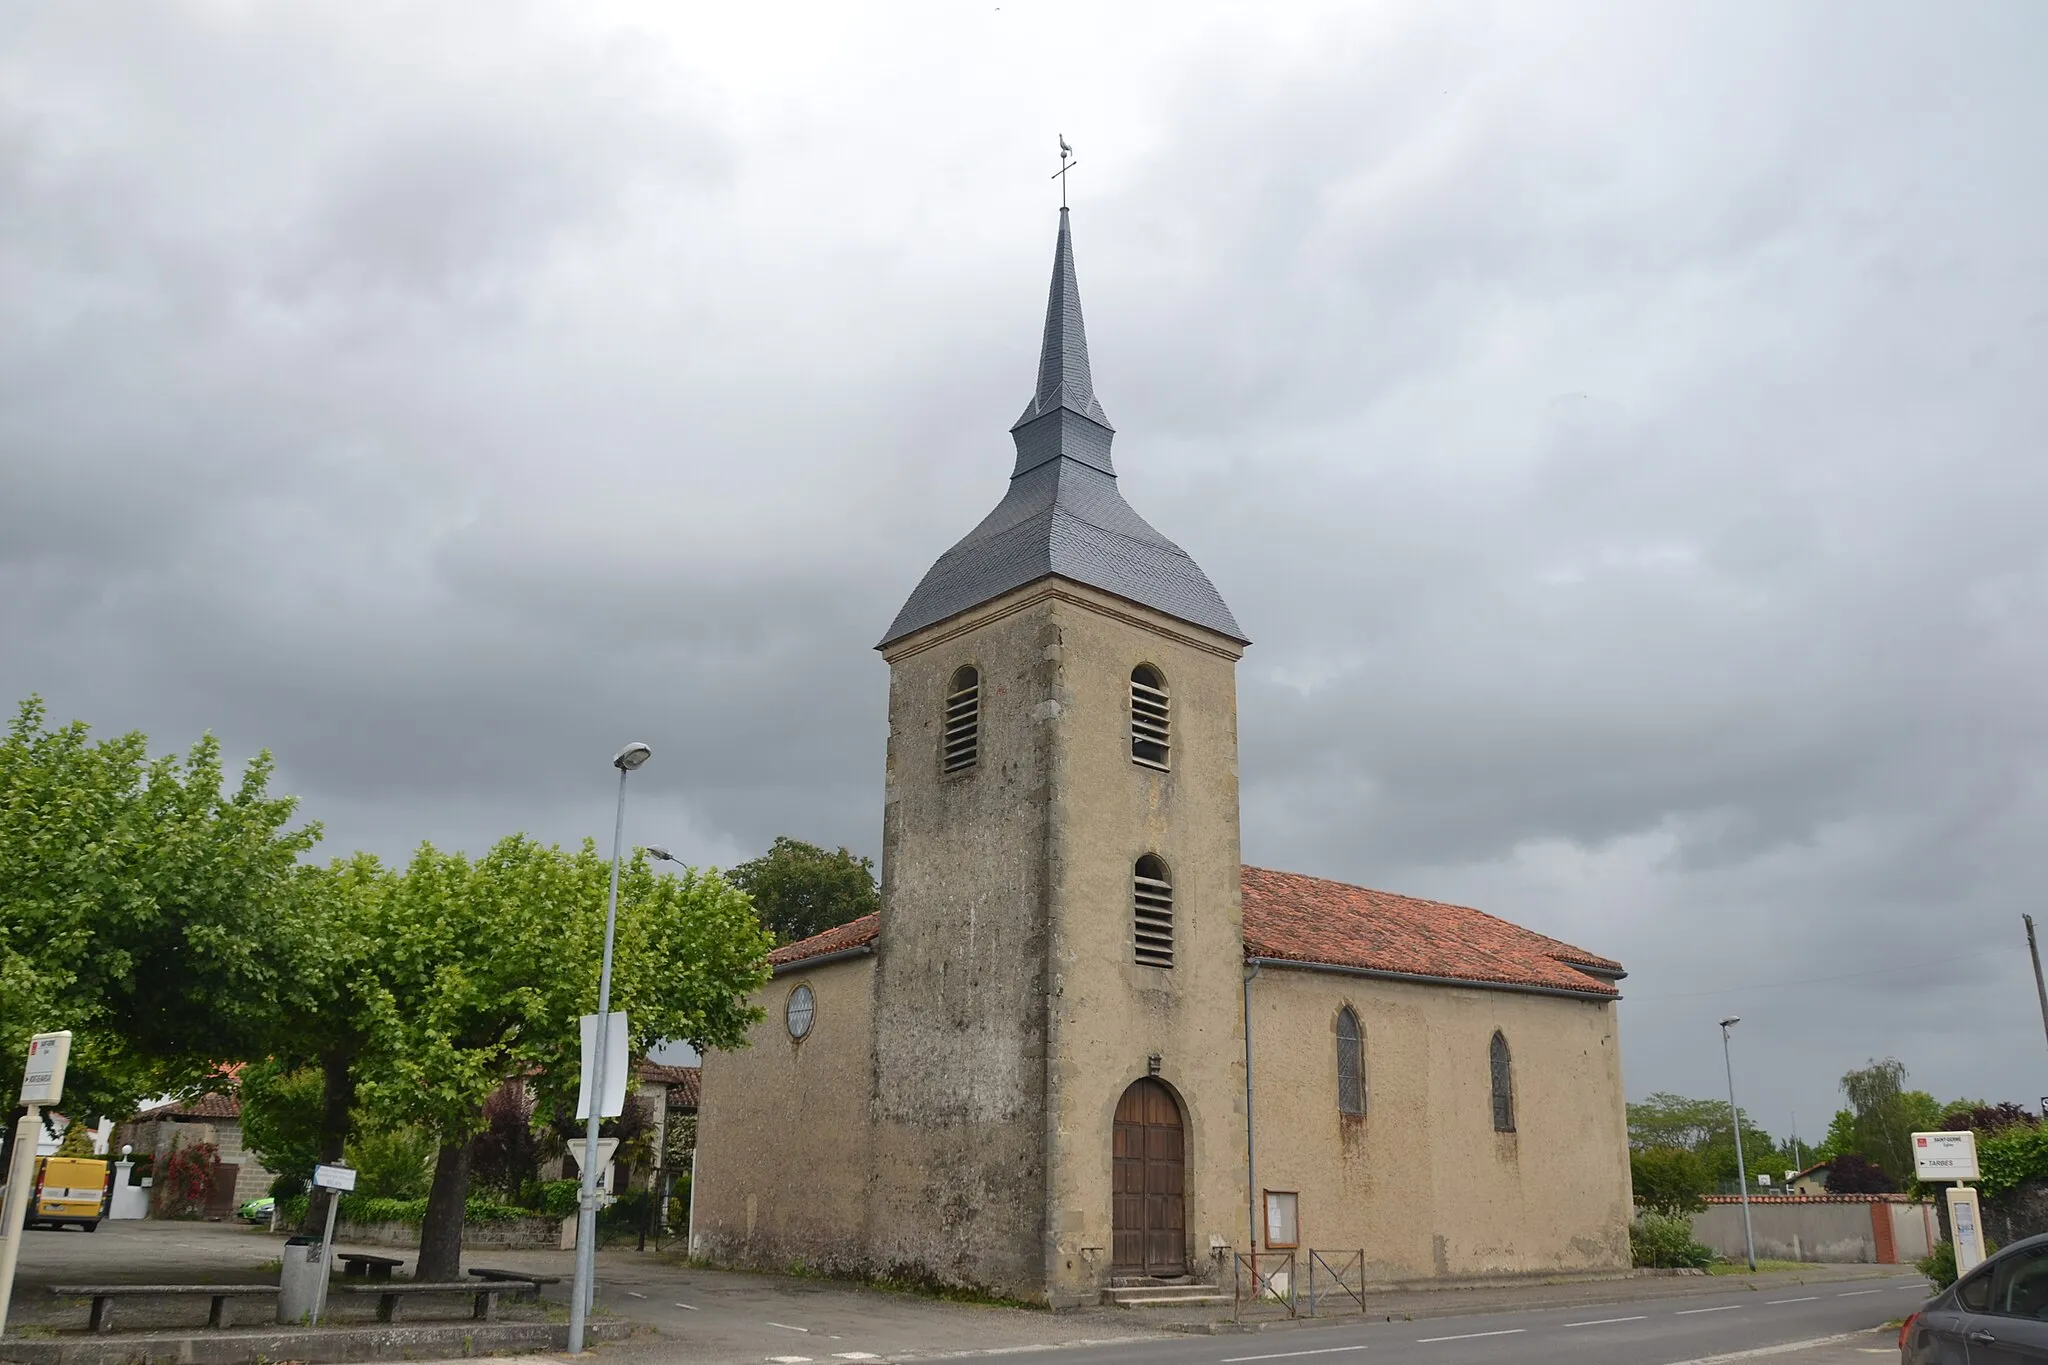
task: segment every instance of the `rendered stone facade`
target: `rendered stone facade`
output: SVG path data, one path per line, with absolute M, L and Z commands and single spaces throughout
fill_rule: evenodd
M 1303 1248 L 1364 1252 L 1372 1281 L 1618 1270 L 1629 1265 L 1630 1190 L 1615 1004 L 1621 965 L 1474 911 L 1247 868 L 1240 862 L 1235 667 L 1247 643 L 1205 574 L 1123 502 L 1108 453 L 1113 434 L 1093 393 L 1064 211 L 1037 390 L 1018 425 L 1011 491 L 993 514 L 934 564 L 883 641 L 891 679 L 880 915 L 780 949 L 749 1048 L 705 1058 L 691 1236 L 693 1253 L 730 1264 L 809 1267 L 972 1287 L 1059 1306 L 1087 1302 L 1134 1269 L 1228 1280 L 1230 1252 L 1265 1246 L 1253 1209 L 1265 1189 L 1297 1194 Z M 978 752 L 971 766 L 946 771 L 948 700 L 964 667 L 978 679 Z M 1363 1023 L 1364 1115 L 1339 1113 L 1335 1029 L 1346 1006 Z M 1133 747 L 1134 669 L 1168 698 L 1170 751 L 1162 766 Z M 1134 917 L 1140 896 L 1170 900 L 1171 966 L 1147 964 Z M 1489 1049 L 1497 1031 L 1511 1048 L 1516 1131 L 1495 1131 Z M 799 986 L 815 1001 L 806 1035 L 792 1036 L 787 1005 Z M 1246 991 L 1253 1075 L 1247 1095 Z M 1261 919 L 1249 922 L 1248 877 Z

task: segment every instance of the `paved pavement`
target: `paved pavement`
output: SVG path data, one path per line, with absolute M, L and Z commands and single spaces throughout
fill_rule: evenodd
M 606 1250 L 599 1254 L 600 1307 L 654 1330 L 602 1352 L 619 1365 L 779 1365 L 925 1361 L 1000 1354 L 1053 1365 L 1328 1365 L 1351 1359 L 1386 1365 L 1655 1365 L 1746 1359 L 1762 1348 L 1787 1365 L 1836 1365 L 1897 1357 L 1892 1339 L 1869 1330 L 1912 1309 L 1925 1297 L 1925 1282 L 1890 1267 L 1829 1267 L 1738 1277 L 1661 1278 L 1374 1293 L 1371 1317 L 1269 1324 L 1257 1332 L 1199 1335 L 1165 1330 L 1176 1317 L 1184 1328 L 1196 1313 L 1138 1314 L 1109 1308 L 1062 1313 L 958 1303 L 831 1282 L 694 1269 L 645 1253 Z M 41 1317 L 49 1300 L 32 1286 L 79 1278 L 135 1281 L 275 1281 L 282 1239 L 233 1225 L 143 1222 L 103 1224 L 99 1233 L 32 1233 L 24 1246 L 20 1303 Z M 464 1261 L 569 1276 L 571 1252 L 470 1251 Z M 550 1293 L 559 1314 L 566 1283 Z

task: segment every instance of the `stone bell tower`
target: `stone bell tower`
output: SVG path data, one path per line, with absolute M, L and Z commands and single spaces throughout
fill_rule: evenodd
M 875 967 L 868 1234 L 871 1264 L 1059 1304 L 1092 1299 L 1114 1274 L 1206 1274 L 1243 1225 L 1245 1150 L 1235 663 L 1248 641 L 1197 564 L 1124 502 L 1109 453 L 1114 432 L 1093 390 L 1066 208 L 1062 208 L 1036 389 L 1011 431 L 1017 453 L 1007 493 L 991 513 L 929 569 L 878 646 L 892 669 L 881 920 Z

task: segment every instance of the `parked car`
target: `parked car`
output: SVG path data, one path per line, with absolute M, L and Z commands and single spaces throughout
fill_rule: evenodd
M 237 1216 L 252 1223 L 268 1224 L 272 1217 L 275 1201 L 273 1197 L 266 1196 L 250 1200 L 239 1206 Z
M 2002 1249 L 1926 1303 L 1904 1322 L 1900 1335 L 1901 1365 L 2021 1365 L 2025 1362 L 2048 1362 L 2048 1233 L 2017 1241 Z

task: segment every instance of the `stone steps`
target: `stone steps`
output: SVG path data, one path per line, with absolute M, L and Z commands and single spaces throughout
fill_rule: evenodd
M 1107 1305 L 1131 1309 L 1163 1307 L 1206 1307 L 1231 1303 L 1231 1295 L 1220 1293 L 1215 1286 L 1192 1282 L 1172 1283 L 1156 1282 L 1121 1282 L 1103 1292 L 1103 1302 Z

